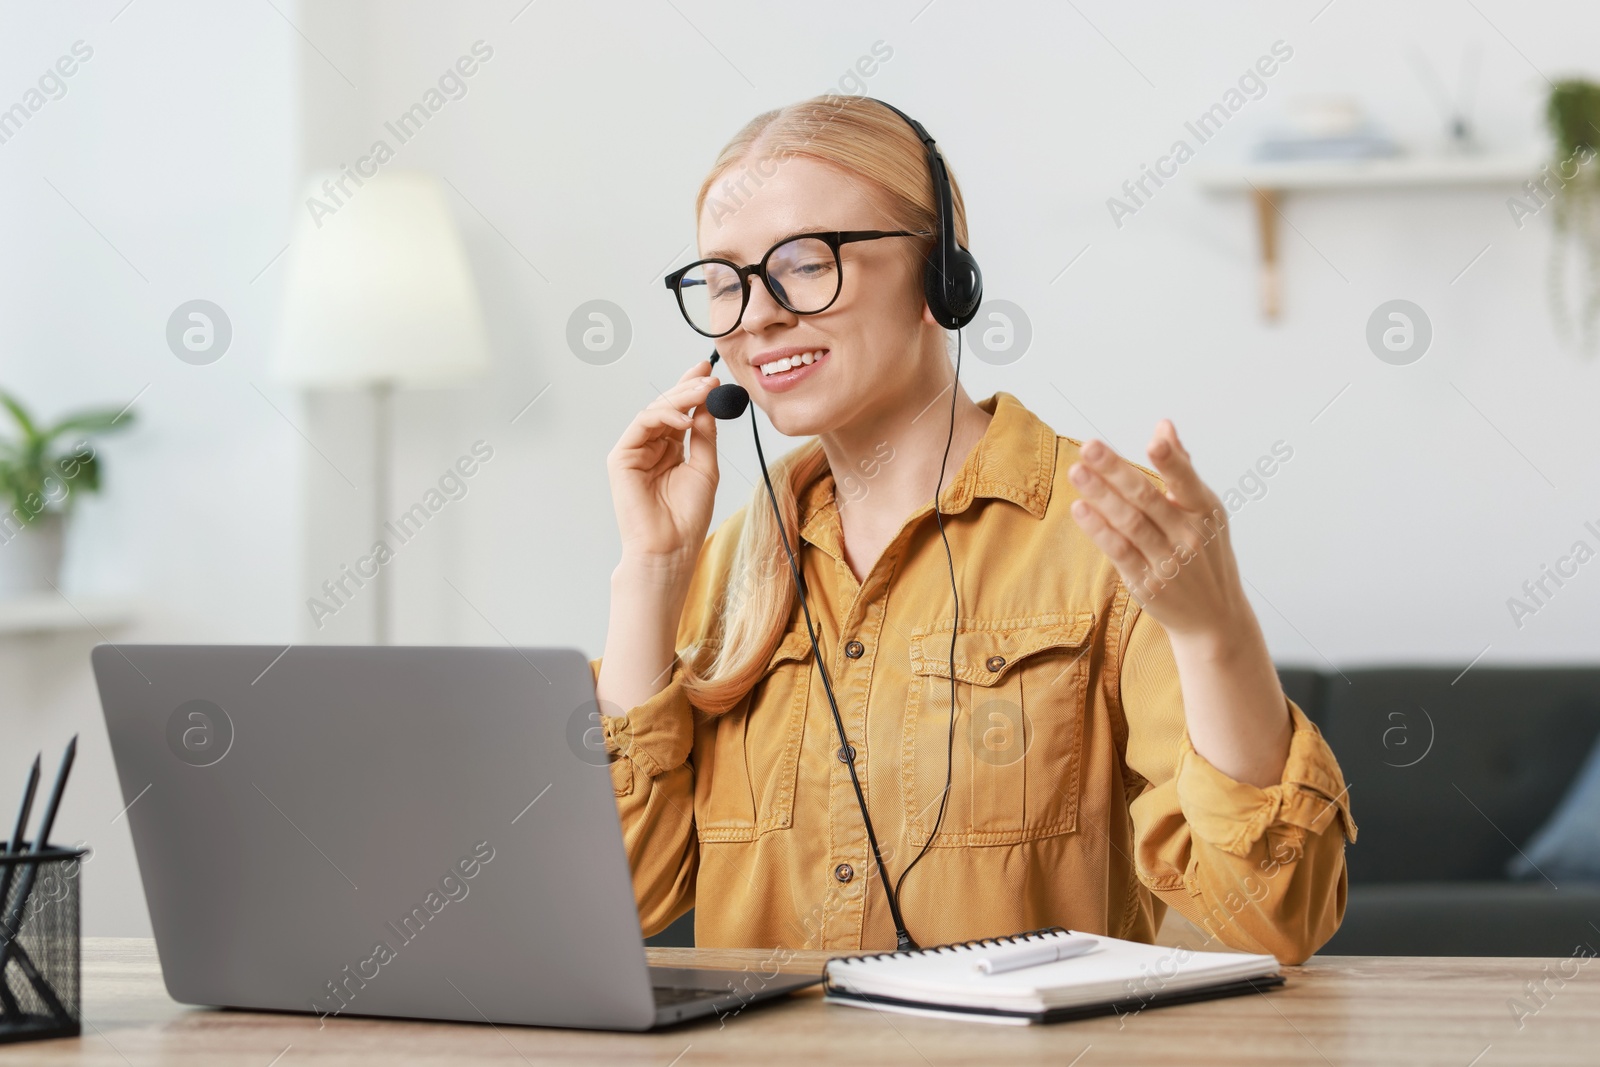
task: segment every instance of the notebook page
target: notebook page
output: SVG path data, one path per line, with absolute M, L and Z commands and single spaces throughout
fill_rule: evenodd
M 1004 955 L 1008 947 L 961 945 L 900 956 L 829 961 L 829 979 L 853 992 L 952 1005 L 965 1005 L 1029 1011 L 1097 1003 L 1132 996 L 1144 996 L 1276 973 L 1279 965 L 1273 956 L 1227 952 L 1200 952 L 1071 932 L 1032 936 L 1018 945 L 1035 945 L 1092 936 L 1097 946 L 1081 956 L 988 976 L 976 970 L 976 961 L 992 954 Z

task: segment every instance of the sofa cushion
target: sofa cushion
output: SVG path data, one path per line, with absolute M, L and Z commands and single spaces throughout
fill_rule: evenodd
M 1326 680 L 1322 673 L 1314 669 L 1281 667 L 1277 671 L 1285 695 L 1297 705 L 1313 723 L 1321 724 L 1323 696 Z
M 1583 955 L 1592 955 L 1600 942 L 1600 934 L 1590 921 L 1600 914 L 1600 886 L 1563 886 L 1559 892 L 1542 882 L 1526 884 L 1458 882 L 1351 886 L 1342 926 L 1319 952 L 1337 955 L 1396 955 L 1568 957 L 1584 945 Z M 1362 823 L 1362 842 L 1367 829 Z
M 1508 860 L 1507 873 L 1514 880 L 1547 880 L 1565 887 L 1570 881 L 1600 883 L 1600 741 L 1590 751 L 1585 764 L 1551 817 L 1526 845 Z
M 1507 859 L 1542 825 L 1560 801 L 1600 731 L 1600 668 L 1493 668 L 1477 666 L 1463 674 L 1460 667 L 1349 670 L 1327 677 L 1319 726 L 1340 763 L 1361 836 L 1345 853 L 1351 883 L 1504 879 Z
M 652 947 L 694 947 L 694 909 L 690 910 L 654 935 L 645 939 L 645 945 Z

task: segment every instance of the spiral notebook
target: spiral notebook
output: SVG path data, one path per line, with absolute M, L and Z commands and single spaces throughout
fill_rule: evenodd
M 1053 927 L 1014 935 L 901 952 L 831 959 L 824 968 L 825 999 L 833 1003 L 909 1013 L 1014 1024 L 1062 1021 L 1097 1015 L 1134 1013 L 1151 1007 L 1265 991 L 1284 984 L 1277 959 L 1271 955 L 1200 951 L 1154 945 Z M 998 968 L 1038 954 L 1033 949 L 1057 944 L 1081 952 L 1069 958 L 987 974 L 980 969 L 980 960 Z

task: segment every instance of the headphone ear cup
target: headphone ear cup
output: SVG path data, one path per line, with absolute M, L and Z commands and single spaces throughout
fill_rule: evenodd
M 945 257 L 951 267 L 947 275 L 940 270 L 940 251 L 937 244 L 925 260 L 924 291 L 928 306 L 942 326 L 948 329 L 961 329 L 976 316 L 982 298 L 982 275 L 974 255 L 958 246 Z

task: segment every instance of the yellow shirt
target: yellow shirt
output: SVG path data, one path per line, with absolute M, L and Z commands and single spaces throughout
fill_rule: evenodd
M 954 655 L 958 704 L 948 804 L 935 841 L 905 882 L 900 907 L 911 936 L 925 946 L 1050 926 L 1150 942 L 1168 905 L 1230 946 L 1301 962 L 1337 930 L 1347 900 L 1343 842 L 1356 834 L 1340 769 L 1320 733 L 1291 700 L 1292 742 L 1281 782 L 1264 789 L 1228 778 L 1193 750 L 1187 735 L 1179 680 L 1167 635 L 1129 594 L 1112 565 L 1069 516 L 1076 491 L 1066 476 L 1080 442 L 1056 434 L 1012 395 L 1001 391 L 979 403 L 994 418 L 940 495 L 963 612 Z M 676 665 L 669 685 L 621 717 L 602 719 L 644 933 L 657 931 L 694 906 L 697 945 L 892 950 L 896 938 L 798 603 L 763 680 L 729 713 L 712 717 L 689 706 Z M 819 642 L 891 880 L 917 855 L 933 826 L 946 776 L 952 600 L 948 564 L 930 501 L 909 517 L 861 583 L 846 562 L 832 473 L 824 473 L 800 494 L 800 556 Z M 682 656 L 707 638 L 746 510 L 742 507 L 706 538 L 674 645 Z

